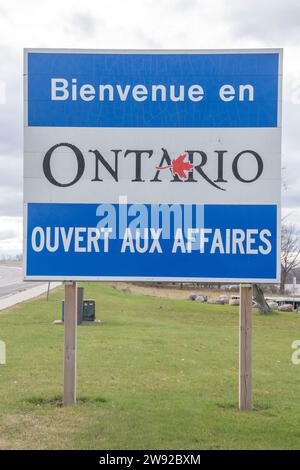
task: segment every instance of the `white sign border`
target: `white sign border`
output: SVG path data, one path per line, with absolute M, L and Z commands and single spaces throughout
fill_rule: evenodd
M 277 121 L 277 128 L 282 129 L 282 88 L 283 66 L 283 48 L 234 49 L 125 49 L 77 49 L 55 48 L 24 48 L 23 55 L 24 59 L 23 64 L 23 100 L 24 104 L 23 113 L 23 124 L 24 130 L 28 125 L 28 97 L 27 93 L 28 87 L 28 53 L 59 53 L 82 54 L 173 54 L 250 54 L 257 54 L 276 53 L 279 55 L 278 74 L 278 98 Z M 39 276 L 27 275 L 27 204 L 23 202 L 23 279 L 26 281 L 80 281 L 84 282 L 101 281 L 127 282 L 131 281 L 142 282 L 204 282 L 240 283 L 280 283 L 281 259 L 281 204 L 277 204 L 277 253 L 276 272 L 277 276 L 274 278 L 226 278 L 164 277 L 158 277 L 124 276 L 120 277 L 112 276 Z M 280 160 L 282 155 L 281 147 L 280 143 Z M 280 142 L 282 138 L 282 132 L 280 132 Z M 25 161 L 23 157 L 23 170 Z

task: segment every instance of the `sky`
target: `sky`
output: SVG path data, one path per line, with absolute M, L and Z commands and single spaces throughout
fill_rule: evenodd
M 282 203 L 284 216 L 288 215 L 288 220 L 300 229 L 300 173 L 299 169 L 300 106 L 300 0 L 156 0 L 100 0 L 96 1 L 44 0 L 0 0 L 0 253 L 22 250 L 22 178 L 23 156 L 22 151 L 23 101 L 23 48 L 84 48 L 107 49 L 163 49 L 284 48 L 283 119 L 282 163 L 283 173 Z

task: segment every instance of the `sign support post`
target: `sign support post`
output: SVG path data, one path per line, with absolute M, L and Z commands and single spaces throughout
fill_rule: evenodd
M 65 406 L 71 405 L 76 403 L 76 361 L 77 339 L 77 287 L 76 282 L 65 282 L 64 323 L 64 393 L 63 402 Z
M 240 410 L 252 410 L 252 284 L 240 284 L 240 303 L 239 344 L 239 406 Z

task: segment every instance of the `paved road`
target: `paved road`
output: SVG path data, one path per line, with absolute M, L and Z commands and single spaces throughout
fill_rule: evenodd
M 22 268 L 13 266 L 0 265 L 0 297 L 5 297 L 12 294 L 43 284 L 45 284 L 41 282 L 24 282 L 22 279 Z

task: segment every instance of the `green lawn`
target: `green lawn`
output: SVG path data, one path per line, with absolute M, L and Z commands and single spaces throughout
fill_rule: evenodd
M 49 303 L 42 299 L 22 304 L 0 315 L 0 338 L 7 344 L 7 364 L 0 367 L 0 448 L 120 449 L 300 449 L 300 367 L 291 364 L 291 343 L 300 337 L 300 315 L 289 313 L 261 316 L 254 311 L 254 411 L 246 413 L 238 411 L 238 307 L 205 305 L 189 301 L 164 300 L 146 296 L 136 296 L 118 291 L 108 284 L 85 284 L 85 298 L 96 298 L 97 316 L 104 323 L 99 327 L 78 327 L 78 405 L 66 408 L 61 407 L 63 380 L 63 326 L 52 326 L 52 321 L 60 317 L 60 301 L 63 296 L 63 288 L 51 293 Z

